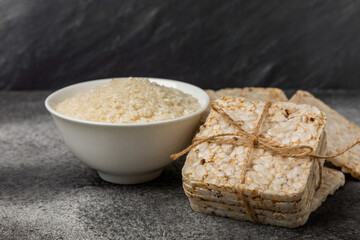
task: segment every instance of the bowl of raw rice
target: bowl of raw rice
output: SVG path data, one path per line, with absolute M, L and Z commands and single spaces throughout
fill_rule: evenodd
M 199 125 L 199 120 L 201 115 L 209 105 L 209 97 L 203 90 L 193 85 L 179 81 L 155 78 L 117 78 L 88 81 L 69 86 L 52 93 L 45 101 L 45 106 L 50 113 L 66 144 L 75 156 L 89 166 L 97 170 L 100 177 L 106 181 L 121 184 L 133 184 L 147 182 L 159 176 L 165 166 L 172 162 L 169 156 L 179 151 L 189 144 Z

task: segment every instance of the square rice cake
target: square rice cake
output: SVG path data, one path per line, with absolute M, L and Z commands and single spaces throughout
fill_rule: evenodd
M 184 181 L 195 187 L 201 186 L 223 192 L 236 193 L 240 191 L 247 196 L 258 197 L 278 201 L 297 201 L 301 199 L 311 182 L 311 178 L 314 173 L 316 159 L 309 157 L 299 158 L 279 156 L 260 148 L 253 149 L 251 155 L 251 163 L 247 168 L 245 176 L 245 182 L 241 184 L 241 174 L 244 163 L 244 158 L 251 149 L 246 146 L 236 146 L 229 144 L 210 143 L 205 142 L 192 149 L 188 155 L 182 171 Z M 272 104 L 268 111 L 268 115 L 264 120 L 258 135 L 277 142 L 284 146 L 305 145 L 311 146 L 319 154 L 321 143 L 324 139 L 324 129 L 326 122 L 326 116 L 315 107 L 307 105 L 299 105 L 287 102 L 278 102 Z M 243 98 L 223 97 L 215 101 L 234 121 L 242 123 L 242 128 L 249 133 L 253 133 L 266 104 L 260 101 L 248 101 Z M 206 121 L 195 138 L 208 137 L 214 135 L 226 133 L 234 134 L 237 130 L 213 109 Z
M 313 197 L 316 191 L 321 183 L 321 175 L 318 171 L 322 171 L 322 168 L 324 160 L 319 160 L 315 166 L 313 176 L 310 176 L 309 183 L 305 192 L 303 196 L 299 200 L 293 201 L 278 201 L 274 200 L 264 199 L 260 197 L 248 196 L 247 201 L 251 208 L 256 209 L 270 210 L 275 212 L 292 213 L 299 212 L 306 208 Z M 184 177 L 183 182 L 183 187 L 186 194 L 190 197 L 199 197 L 210 201 L 222 203 L 231 205 L 235 204 L 239 205 L 244 208 L 243 199 L 236 192 L 222 191 L 221 189 L 217 189 L 213 188 L 209 189 L 199 184 L 188 181 Z M 321 141 L 321 147 L 320 154 L 326 154 L 326 141 Z
M 318 99 L 308 92 L 304 91 L 297 91 L 292 97 L 289 101 L 299 104 L 307 104 L 315 106 L 325 113 L 328 120 L 326 128 L 327 136 L 328 149 L 328 153 L 331 154 L 335 153 L 350 144 L 356 139 L 360 137 L 360 129 L 357 125 L 353 123 Z M 355 147 L 346 152 L 342 155 L 334 158 L 328 159 L 330 161 L 336 166 L 341 167 L 343 172 L 351 174 L 354 178 L 360 179 L 360 146 L 355 146 Z
M 297 201 L 292 201 L 287 202 L 265 199 L 258 197 L 250 197 L 247 199 L 248 203 L 252 209 L 268 210 L 269 211 L 285 213 L 292 213 L 301 212 L 308 207 L 314 196 L 321 182 L 320 176 L 322 175 L 317 172 L 323 170 L 319 163 L 316 166 L 309 190 L 305 191 L 305 193 L 301 199 Z M 233 205 L 239 206 L 240 208 L 245 209 L 244 203 L 242 198 L 238 194 L 234 193 L 225 192 L 221 192 L 221 190 L 208 189 L 201 186 L 192 185 L 186 181 L 183 181 L 183 187 L 186 194 L 189 198 L 196 198 L 213 202 L 216 202 L 224 204 Z
M 241 97 L 250 100 L 269 101 L 273 102 L 284 101 L 288 101 L 288 99 L 282 90 L 277 88 L 263 88 L 249 87 L 247 88 L 229 88 L 221 89 L 217 91 L 211 90 L 205 90 L 209 97 L 210 101 L 214 101 L 219 98 L 224 96 Z M 210 112 L 210 106 L 202 115 L 200 123 L 204 123 L 206 118 Z
M 242 97 L 248 100 L 252 100 L 269 101 L 273 102 L 286 101 L 288 100 L 286 96 L 282 90 L 277 88 L 264 88 L 249 87 L 245 88 L 227 88 L 216 91 L 216 94 L 218 98 L 225 96 L 238 97 Z

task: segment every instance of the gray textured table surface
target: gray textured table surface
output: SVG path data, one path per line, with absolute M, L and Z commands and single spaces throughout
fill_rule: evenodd
M 289 229 L 255 224 L 223 218 L 204 215 L 192 211 L 181 186 L 181 171 L 183 160 L 178 161 L 167 167 L 159 178 L 146 184 L 127 186 L 114 185 L 101 180 L 96 172 L 83 164 L 71 154 L 63 142 L 50 116 L 46 111 L 43 102 L 49 92 L 0 92 L 0 239 L 196 239 L 356 239 L 360 239 L 360 182 L 347 175 L 345 186 L 328 199 L 316 212 L 312 213 L 306 225 L 297 229 Z M 360 92 L 317 92 L 319 97 L 353 121 L 360 125 Z

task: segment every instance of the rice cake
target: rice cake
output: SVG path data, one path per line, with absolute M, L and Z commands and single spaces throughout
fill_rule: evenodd
M 259 212 L 257 214 L 257 218 L 260 223 L 274 225 L 284 227 L 293 228 L 298 227 L 305 224 L 311 212 L 315 211 L 326 199 L 328 195 L 333 195 L 336 190 L 340 187 L 344 185 L 345 181 L 344 174 L 339 171 L 325 167 L 324 167 L 322 171 L 322 183 L 320 189 L 316 193 L 311 204 L 306 213 L 302 217 L 297 214 L 291 216 L 291 214 L 287 215 L 276 213 L 267 213 L 266 216 Z M 233 206 L 225 204 L 221 204 L 205 200 L 193 198 L 189 197 L 192 209 L 195 211 L 211 215 L 215 215 L 237 219 L 243 220 L 247 220 L 246 213 L 241 209 L 236 206 Z
M 305 193 L 300 200 L 296 201 L 289 201 L 287 202 L 265 199 L 258 197 L 248 197 L 247 200 L 251 208 L 257 208 L 267 210 L 271 210 L 277 212 L 289 213 L 298 212 L 306 208 L 307 204 L 311 201 L 320 183 L 320 177 L 319 171 L 322 171 L 323 160 L 318 162 L 315 166 L 315 170 L 311 179 L 309 179 L 310 186 L 307 186 Z M 201 185 L 201 184 L 188 181 L 184 178 L 183 182 L 183 186 L 184 190 L 189 197 L 201 197 L 199 198 L 210 200 L 210 201 L 223 203 L 231 205 L 236 204 L 244 205 L 242 199 L 233 189 L 229 191 L 229 189 L 222 190 L 213 188 L 209 189 Z M 326 141 L 322 141 L 321 149 L 320 154 L 326 154 Z
M 215 91 L 214 90 L 206 89 L 208 90 L 204 90 L 208 95 L 210 99 L 210 101 L 214 101 L 219 98 L 219 97 Z
M 287 202 L 277 201 L 259 198 L 260 197 L 249 197 L 247 200 L 249 204 L 252 209 L 258 209 L 284 213 L 293 213 L 300 212 L 307 208 L 309 204 L 313 198 L 320 180 L 320 174 L 317 172 L 322 169 L 320 166 L 316 166 L 313 179 L 308 191 L 306 191 L 303 197 L 299 201 Z M 185 181 L 183 181 L 183 187 L 186 194 L 190 198 L 196 198 L 205 199 L 208 201 L 231 205 L 236 205 L 245 209 L 243 201 L 237 193 L 221 192 L 221 191 L 212 189 L 210 190 L 200 186 L 193 187 L 192 185 Z
M 219 98 L 225 96 L 242 97 L 248 100 L 255 100 L 275 102 L 280 101 L 288 101 L 287 97 L 281 89 L 275 88 L 261 88 L 251 87 L 249 88 L 229 88 L 221 89 L 217 91 L 211 90 L 205 90 L 209 97 L 210 101 L 214 101 Z M 201 124 L 205 122 L 206 118 L 210 112 L 210 106 L 202 115 L 200 120 Z
M 246 172 L 245 184 L 237 185 L 240 180 L 241 170 L 244 163 L 244 157 L 249 148 L 244 146 L 235 146 L 228 144 L 209 143 L 205 142 L 192 149 L 189 153 L 183 169 L 183 175 L 184 181 L 200 184 L 209 188 L 235 191 L 240 187 L 245 195 L 278 201 L 297 201 L 302 197 L 315 168 L 314 159 L 310 158 L 298 159 L 290 157 L 273 156 L 271 152 L 256 148 L 252 152 L 252 164 Z M 292 146 L 296 144 L 308 145 L 314 148 L 319 154 L 319 142 L 322 141 L 326 117 L 321 111 L 314 107 L 307 105 L 299 105 L 287 102 L 273 103 L 269 109 L 269 113 L 260 129 L 259 135 L 267 139 L 272 139 L 281 143 L 285 146 Z M 243 122 L 242 128 L 249 133 L 253 132 L 266 103 L 258 101 L 247 101 L 243 98 L 224 97 L 216 101 L 229 116 L 236 121 Z M 206 137 L 222 133 L 235 133 L 235 128 L 219 116 L 217 112 L 212 111 L 196 137 Z
M 288 101 L 287 97 L 286 96 L 282 90 L 277 88 L 262 88 L 250 87 L 248 88 L 227 88 L 216 91 L 216 94 L 218 98 L 225 96 L 238 97 L 242 97 L 248 100 L 255 100 L 266 101 L 275 102 L 284 101 Z
M 326 131 L 328 135 L 328 153 L 333 154 L 350 144 L 356 139 L 360 137 L 360 128 L 355 124 L 350 121 L 332 109 L 320 100 L 315 97 L 311 94 L 305 91 L 297 91 L 289 101 L 300 104 L 307 104 L 312 105 L 317 107 L 327 115 L 328 123 L 326 127 Z M 327 160 L 331 161 L 335 166 L 341 167 L 343 172 L 351 174 L 354 178 L 360 179 L 360 148 L 356 146 L 343 154 L 343 155 L 333 158 Z
M 224 96 L 239 97 L 246 98 L 244 99 L 251 100 L 269 101 L 273 102 L 284 101 L 288 101 L 288 99 L 285 94 L 281 89 L 275 88 L 263 88 L 251 87 L 247 87 L 245 88 L 228 88 L 222 89 L 215 91 L 210 89 L 206 89 L 205 91 L 208 95 L 210 99 L 210 101 L 214 101 L 219 98 Z

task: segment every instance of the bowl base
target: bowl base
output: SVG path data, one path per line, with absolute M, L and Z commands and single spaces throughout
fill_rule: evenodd
M 99 171 L 98 170 L 99 177 L 106 181 L 117 184 L 135 184 L 144 183 L 152 180 L 158 177 L 159 177 L 162 172 L 163 168 L 149 173 L 140 174 L 136 175 L 121 175 L 111 174 Z

